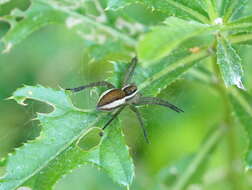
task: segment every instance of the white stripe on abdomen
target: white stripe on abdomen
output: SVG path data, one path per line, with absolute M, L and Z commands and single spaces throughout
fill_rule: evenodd
M 107 110 L 108 109 L 112 109 L 124 104 L 125 102 L 125 98 L 123 98 L 112 102 L 108 104 L 106 104 L 102 106 L 98 107 L 98 109 L 103 110 L 101 109 Z

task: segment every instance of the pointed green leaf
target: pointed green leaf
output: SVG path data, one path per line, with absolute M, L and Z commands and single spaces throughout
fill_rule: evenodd
M 3 53 L 6 53 L 10 51 L 12 47 L 17 44 L 23 40 L 35 31 L 47 25 L 52 24 L 65 24 L 68 28 L 73 30 L 82 37 L 85 32 L 90 33 L 90 28 L 95 28 L 96 30 L 109 35 L 116 39 L 121 39 L 127 44 L 131 46 L 136 45 L 135 40 L 120 32 L 116 30 L 111 27 L 92 19 L 84 15 L 78 13 L 72 10 L 66 6 L 60 4 L 56 1 L 35 0 L 31 5 L 27 11 L 19 13 L 22 14 L 23 19 L 18 22 L 13 23 L 13 17 L 8 16 L 1 19 L 8 21 L 12 25 L 10 30 L 0 40 L 5 46 Z
M 191 53 L 187 50 L 180 50 L 175 52 L 171 55 L 154 65 L 152 65 L 143 68 L 141 65 L 141 61 L 137 66 L 132 80 L 138 85 L 138 89 L 142 92 L 141 93 L 147 96 L 156 96 L 164 89 L 169 85 L 175 81 L 180 78 L 191 68 L 201 60 L 205 58 L 211 54 L 205 49 L 201 49 L 198 53 Z M 120 80 L 111 80 L 117 84 L 119 84 L 127 68 L 127 64 L 123 63 L 114 63 L 115 70 L 114 75 L 117 75 Z
M 242 81 L 243 76 L 243 72 L 241 64 L 241 59 L 237 53 L 236 53 L 235 49 L 231 46 L 230 42 L 225 39 L 220 37 L 219 39 L 218 37 L 217 54 L 217 62 L 219 66 L 221 73 L 223 79 L 227 87 L 234 85 L 242 89 L 244 89 L 244 87 Z
M 191 18 L 196 19 L 204 23 L 208 23 L 207 13 L 206 13 L 202 7 L 202 2 L 200 1 L 177 0 L 136 0 L 138 1 L 132 0 L 107 0 L 107 9 L 110 9 L 115 10 L 121 8 L 123 8 L 131 4 L 139 3 L 143 4 L 149 8 L 153 10 L 155 10 L 163 12 L 168 16 L 178 16 L 178 17 L 186 19 Z
M 54 107 L 54 112 L 46 114 L 38 114 L 38 118 L 42 126 L 42 130 L 40 136 L 36 139 L 17 149 L 13 154 L 8 157 L 5 175 L 1 178 L 0 189 L 3 190 L 8 190 L 15 189 L 37 174 L 50 163 L 50 161 L 54 160 L 85 132 L 88 128 L 93 126 L 97 121 L 98 119 L 95 114 L 80 110 L 74 107 L 64 91 L 57 91 L 40 86 L 34 87 L 26 86 L 26 87 L 19 89 L 13 94 L 13 98 L 23 104 L 24 99 L 32 99 L 44 102 Z
M 223 0 L 221 6 L 221 15 L 224 15 L 224 21 L 227 21 L 231 19 L 235 19 L 239 17 L 240 17 L 241 13 L 243 9 L 246 5 L 248 1 L 246 0 Z
M 5 45 L 5 49 L 3 52 L 7 53 L 13 46 L 17 44 L 23 40 L 32 33 L 37 30 L 49 24 L 62 23 L 63 23 L 66 17 L 66 15 L 58 11 L 56 11 L 47 6 L 37 2 L 32 4 L 26 12 L 23 13 L 24 19 L 23 19 L 19 22 L 13 25 L 9 31 L 7 33 L 1 40 Z
M 66 150 L 59 155 L 56 159 L 52 161 L 42 170 L 36 175 L 29 180 L 25 185 L 30 187 L 34 190 L 43 190 L 45 189 L 50 190 L 57 181 L 62 178 L 62 176 L 72 172 L 72 170 L 77 168 L 82 167 L 88 164 L 94 165 L 105 171 L 115 182 L 122 185 L 129 186 L 132 182 L 134 175 L 134 167 L 133 162 L 129 155 L 128 148 L 124 142 L 122 133 L 120 128 L 118 128 L 118 122 L 114 121 L 106 132 L 100 145 L 94 148 L 87 152 L 78 147 L 77 147 L 75 143 Z
M 120 128 L 115 123 L 108 127 L 109 128 L 100 146 L 100 164 L 103 169 L 110 174 L 114 180 L 120 184 L 127 186 L 128 186 L 132 183 L 134 175 L 134 167 L 133 162 L 129 154 L 128 147 L 126 146 L 124 141 L 122 132 Z
M 12 95 L 14 99 L 21 104 L 25 105 L 24 103 L 25 99 L 32 99 L 47 103 L 55 109 L 47 114 L 38 113 L 38 116 L 42 129 L 40 136 L 34 140 L 17 149 L 16 152 L 9 156 L 7 160 L 6 173 L 1 179 L 0 186 L 0 190 L 11 190 L 23 185 L 29 186 L 36 190 L 49 189 L 64 175 L 76 168 L 84 165 L 90 163 L 94 164 L 105 170 L 117 183 L 127 186 L 131 185 L 134 175 L 134 168 L 132 160 L 129 155 L 128 149 L 123 139 L 121 130 L 115 127 L 117 123 L 113 124 L 101 144 L 88 153 L 75 146 L 76 141 L 83 135 L 87 133 L 88 129 L 96 124 L 102 125 L 105 123 L 104 116 L 98 118 L 95 113 L 81 110 L 73 106 L 68 96 L 62 90 L 58 91 L 40 86 L 35 87 L 27 86 L 18 90 Z M 110 151 L 111 149 L 120 150 L 119 152 L 114 151 Z M 118 173 L 123 174 L 118 176 Z
M 229 97 L 236 115 L 238 118 L 240 122 L 244 127 L 248 137 L 249 146 L 248 144 L 248 150 L 246 153 L 246 158 L 245 156 L 246 164 L 246 168 L 250 170 L 252 169 L 252 130 L 251 126 L 252 120 L 252 96 L 243 91 L 241 91 L 237 89 L 232 89 Z
M 230 27 L 231 28 L 231 32 L 234 33 L 242 33 L 240 32 L 247 33 L 252 32 L 252 17 L 251 15 L 249 16 L 243 17 L 228 24 L 227 23 L 227 27 Z
M 242 45 L 252 45 L 252 33 L 242 33 L 235 35 L 231 35 L 227 38 L 229 39 L 231 43 L 234 43 Z
M 190 38 L 206 33 L 212 28 L 207 25 L 194 22 L 190 22 L 174 17 L 170 17 L 165 21 L 166 25 L 154 27 L 152 31 L 144 35 L 141 39 L 137 46 L 137 51 L 140 59 L 146 62 L 150 62 L 158 60 L 168 55 L 182 43 Z
M 52 190 L 57 181 L 63 177 L 61 176 L 63 176 L 73 171 L 73 169 L 79 168 L 84 166 L 88 164 L 94 164 L 98 166 L 99 164 L 99 152 L 97 148 L 93 149 L 91 152 L 87 152 L 82 150 L 74 144 L 68 148 L 64 151 L 54 160 L 48 163 L 49 164 L 34 176 L 27 181 L 24 185 L 30 187 L 34 190 Z

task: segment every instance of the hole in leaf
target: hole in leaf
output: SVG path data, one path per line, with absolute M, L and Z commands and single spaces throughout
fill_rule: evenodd
M 2 177 L 6 172 L 6 166 L 5 168 L 7 160 L 5 156 L 4 158 L 1 158 L 0 161 L 0 177 Z
M 0 29 L 1 27 L 0 34 L 0 38 L 2 38 L 10 28 L 10 24 L 8 22 L 4 21 L 0 21 Z M 0 47 L 1 49 L 1 44 Z
M 90 129 L 90 130 L 85 136 L 80 139 L 77 143 L 78 146 L 85 151 L 88 151 L 99 144 L 102 137 L 101 138 L 100 134 L 102 131 L 101 129 L 96 127 L 97 128 L 94 128 Z
M 19 9 L 23 11 L 27 10 L 29 7 L 31 3 L 29 0 L 19 0 L 17 1 L 10 1 L 0 6 L 0 16 L 2 16 L 10 14 L 11 11 L 15 8 L 15 9 Z

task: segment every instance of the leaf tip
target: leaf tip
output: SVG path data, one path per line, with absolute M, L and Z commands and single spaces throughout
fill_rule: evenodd
M 239 88 L 246 91 L 246 88 L 244 86 L 242 81 L 240 77 L 238 77 L 235 81 L 235 85 Z

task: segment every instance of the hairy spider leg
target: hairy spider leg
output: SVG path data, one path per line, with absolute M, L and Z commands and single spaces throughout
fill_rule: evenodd
M 99 82 L 94 82 L 86 85 L 74 88 L 67 88 L 64 90 L 70 90 L 74 92 L 78 92 L 83 90 L 87 88 L 99 86 L 105 86 L 109 88 L 114 88 L 116 87 L 112 84 L 106 81 L 97 81 Z
M 142 117 L 139 111 L 135 106 L 131 105 L 130 104 L 130 108 L 136 115 L 138 120 L 143 131 L 144 137 L 147 143 L 150 144 L 150 143 L 147 132 L 144 126 L 144 122 Z
M 138 105 L 147 105 L 145 104 L 159 105 L 167 107 L 179 113 L 181 112 L 185 112 L 183 110 L 172 104 L 165 100 L 160 99 L 155 97 L 140 97 L 138 101 L 135 103 Z
M 105 130 L 109 125 L 120 113 L 125 107 L 127 105 L 124 105 L 118 109 L 112 116 L 110 120 L 107 121 L 107 122 L 102 129 L 103 130 Z
M 137 57 L 133 57 L 135 58 L 132 58 L 130 65 L 125 75 L 123 82 L 123 87 L 128 84 L 129 84 L 132 78 L 136 65 L 138 61 Z

